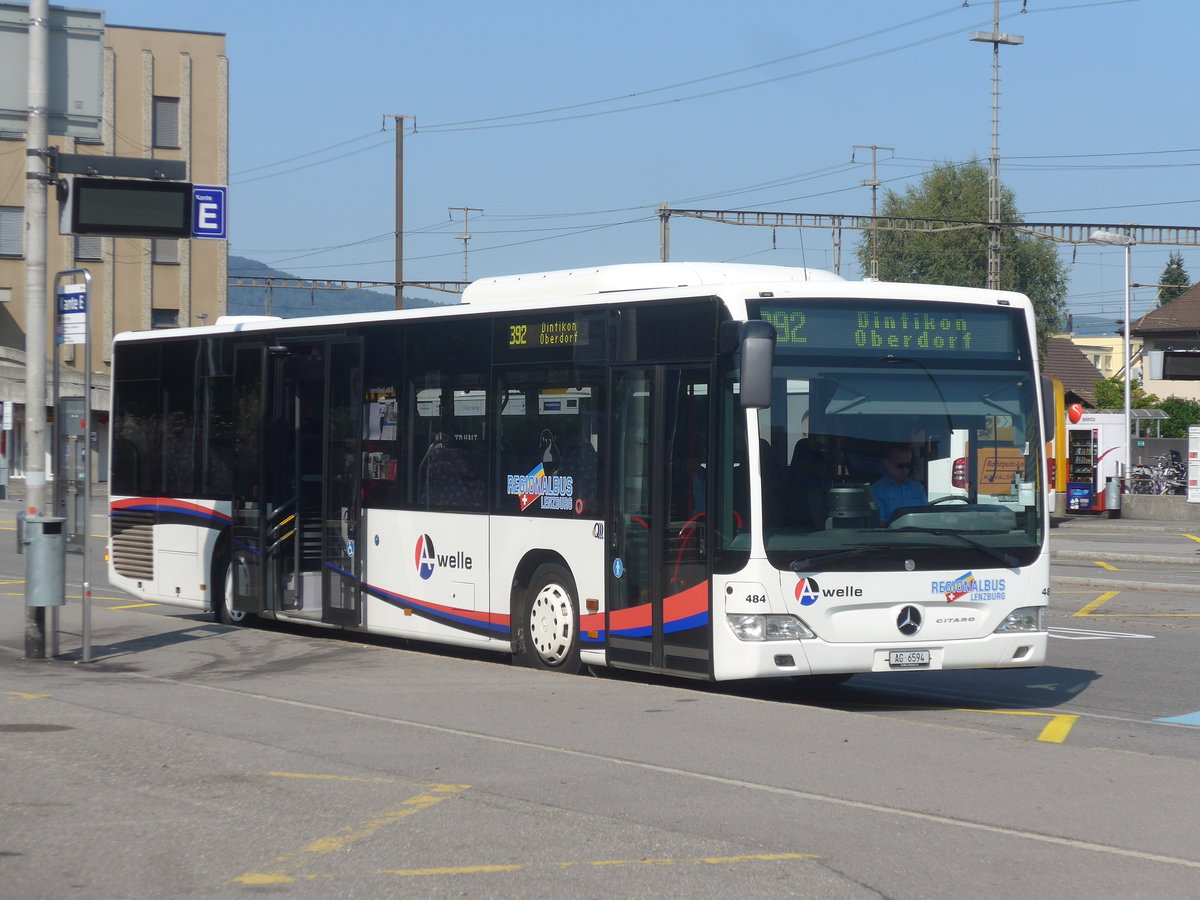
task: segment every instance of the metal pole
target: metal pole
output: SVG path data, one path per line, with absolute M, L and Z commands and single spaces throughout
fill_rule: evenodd
M 1093 231 L 1089 237 L 1089 242 L 1104 245 L 1114 246 L 1119 245 L 1125 248 L 1124 286 L 1124 326 L 1123 330 L 1124 380 L 1124 423 L 1125 433 L 1120 457 L 1120 461 L 1124 468 L 1123 476 L 1128 474 L 1132 457 L 1131 448 L 1132 424 L 1131 399 L 1131 250 L 1136 241 L 1131 235 L 1133 228 L 1129 228 L 1130 233 L 1115 232 L 1101 230 Z
M 78 515 L 76 526 L 80 531 L 82 554 L 81 572 L 82 618 L 82 662 L 91 662 L 91 597 L 89 577 L 88 538 L 90 527 L 90 501 L 92 485 L 91 468 L 92 393 L 91 298 L 91 272 L 86 268 L 58 271 L 54 280 L 54 295 L 57 310 L 58 296 L 64 280 L 70 277 L 83 278 L 83 335 L 84 355 L 82 430 L 83 494 L 79 503 L 72 503 L 70 512 Z M 71 337 L 64 326 L 61 333 L 55 333 L 54 352 L 53 404 L 55 411 L 54 450 L 60 474 L 56 480 L 55 503 L 58 514 L 70 521 L 71 517 L 63 504 L 71 499 L 65 493 L 65 486 L 68 476 L 74 482 L 73 468 L 77 463 L 73 453 L 62 453 L 64 417 L 60 408 L 59 375 L 59 344 Z M 52 613 L 54 628 L 53 656 L 57 654 L 57 615 Z
M 457 211 L 462 211 L 464 216 L 464 226 L 463 233 L 455 237 L 463 242 L 463 283 L 469 283 L 468 264 L 468 243 L 471 238 L 469 227 L 469 212 L 473 211 L 483 213 L 483 209 L 463 207 L 450 208 L 450 212 Z
M 394 116 L 396 133 L 395 156 L 395 276 L 395 309 L 403 309 L 403 258 L 404 254 L 403 239 L 403 198 L 404 176 L 403 141 L 403 124 L 404 116 Z
M 1132 416 L 1131 411 L 1131 273 L 1131 257 L 1132 241 L 1125 243 L 1124 334 L 1124 416 L 1123 469 L 1122 476 L 1128 475 L 1132 458 L 1131 447 Z
M 28 35 L 26 186 L 25 209 L 26 303 L 26 420 L 25 437 L 26 505 L 28 514 L 39 516 L 44 513 L 46 476 L 45 460 L 46 376 L 46 314 L 47 204 L 49 4 L 48 0 L 30 0 Z M 26 607 L 26 658 L 45 659 L 45 610 Z M 29 580 L 39 575 L 30 569 L 27 555 L 26 590 L 30 589 Z
M 876 145 L 854 145 L 853 149 L 870 149 L 872 153 L 872 170 L 871 179 L 859 182 L 864 186 L 870 186 L 872 197 L 872 219 L 870 231 L 870 238 L 871 256 L 869 268 L 869 280 L 878 281 L 877 234 L 877 191 L 881 183 L 877 176 L 877 151 L 881 149 L 895 151 L 894 147 L 883 147 Z
M 90 503 L 92 488 L 91 436 L 93 427 L 91 317 L 90 272 L 84 270 L 85 280 L 88 285 L 88 308 L 85 325 L 84 417 L 83 439 L 84 443 L 84 495 L 82 507 L 82 546 L 83 554 L 81 571 L 82 617 L 81 627 L 82 637 L 82 662 L 87 663 L 92 660 L 91 647 L 91 594 L 89 576 L 89 557 Z
M 670 215 L 669 204 L 664 202 L 660 206 L 659 219 L 660 217 L 660 262 L 668 262 L 670 257 L 670 238 L 669 225 Z
M 989 160 L 989 201 L 988 228 L 989 236 L 987 266 L 987 289 L 1000 290 L 1001 218 L 1001 193 L 999 175 L 999 45 L 1021 45 L 1024 37 L 1000 33 L 1000 0 L 994 0 L 994 27 L 991 33 L 975 32 L 970 35 L 970 41 L 991 43 L 993 47 L 992 108 L 992 148 Z

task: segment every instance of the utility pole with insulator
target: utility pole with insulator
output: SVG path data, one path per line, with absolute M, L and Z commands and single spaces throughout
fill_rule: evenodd
M 1000 14 L 1000 0 L 994 0 L 994 25 L 992 33 L 974 32 L 969 36 L 972 42 L 992 43 L 993 48 L 992 107 L 992 150 L 989 159 L 989 192 L 988 229 L 989 233 L 987 275 L 987 289 L 1000 290 L 1001 210 L 1001 190 L 999 176 L 999 46 L 1004 45 L 1015 46 L 1023 44 L 1023 36 L 1006 34 L 999 32 Z M 1026 9 L 1023 2 L 1022 13 Z
M 853 145 L 851 163 L 855 162 L 853 150 L 862 149 L 870 149 L 872 156 L 872 173 L 870 179 L 860 182 L 861 186 L 870 186 L 872 195 L 872 219 L 877 219 L 877 190 L 881 183 L 877 177 L 877 150 L 886 150 L 894 152 L 895 148 L 875 145 Z M 870 233 L 871 256 L 869 272 L 869 279 L 878 281 L 877 236 L 877 228 L 873 220 Z
M 384 119 L 390 118 L 394 120 L 396 134 L 395 153 L 395 259 L 394 270 L 395 292 L 395 309 L 403 309 L 403 258 L 404 254 L 403 237 L 403 185 L 404 181 L 403 130 L 403 119 L 408 118 L 413 119 L 415 128 L 415 116 L 385 114 Z
M 456 235 L 456 239 L 463 241 L 463 283 L 469 283 L 468 268 L 468 243 L 471 238 L 469 227 L 469 212 L 476 212 L 482 213 L 485 210 L 481 209 L 463 207 L 449 208 L 449 212 L 461 211 L 463 215 L 464 226 L 463 233 Z

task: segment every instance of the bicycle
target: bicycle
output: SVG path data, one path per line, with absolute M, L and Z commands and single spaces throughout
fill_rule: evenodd
M 1129 493 L 1160 495 L 1183 494 L 1186 490 L 1186 481 L 1180 456 L 1177 451 L 1171 451 L 1170 455 L 1160 455 L 1152 458 L 1149 465 L 1144 463 L 1134 466 L 1129 481 Z

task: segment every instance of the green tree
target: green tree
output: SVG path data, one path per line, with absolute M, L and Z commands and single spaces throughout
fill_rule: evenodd
M 1096 408 L 1124 410 L 1124 381 L 1123 376 L 1115 376 L 1095 383 L 1094 387 L 1096 400 Z M 1133 378 L 1131 382 L 1131 408 L 1159 408 L 1161 402 L 1157 396 L 1145 392 L 1139 379 Z
M 957 230 L 928 233 L 889 231 L 876 231 L 878 266 L 880 280 L 980 287 L 987 286 L 987 228 L 969 227 Z M 988 219 L 988 170 L 986 164 L 974 158 L 966 163 L 937 165 L 916 184 L 901 193 L 885 190 L 879 214 L 886 216 L 978 222 Z M 1049 243 L 1004 228 L 1001 240 L 1001 288 L 1026 293 L 1034 303 L 1039 347 L 1044 351 L 1049 337 L 1063 328 L 1068 275 L 1053 246 Z M 1016 208 L 1015 193 L 1001 186 L 1001 219 L 1006 222 L 1024 221 Z M 855 250 L 864 276 L 871 272 L 871 236 L 866 235 Z
M 1159 280 L 1158 306 L 1163 306 L 1187 291 L 1190 286 L 1190 279 L 1183 266 L 1184 259 L 1181 251 L 1172 251 L 1169 255 L 1168 262 Z
M 1200 424 L 1200 401 L 1171 396 L 1160 400 L 1156 395 L 1144 393 L 1140 380 L 1134 378 L 1131 382 L 1131 409 L 1161 409 L 1170 417 L 1160 423 L 1161 436 L 1167 438 L 1186 438 L 1188 426 Z M 1124 408 L 1123 377 L 1114 377 L 1095 383 L 1096 407 L 1102 409 L 1115 409 L 1120 410 Z
M 1174 438 L 1186 438 L 1188 434 L 1188 426 L 1200 424 L 1200 402 L 1195 400 L 1180 398 L 1172 396 L 1161 401 L 1159 408 L 1168 413 L 1171 418 L 1161 423 L 1161 433 L 1163 437 Z

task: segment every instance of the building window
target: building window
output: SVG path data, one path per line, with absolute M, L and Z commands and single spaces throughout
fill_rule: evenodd
M 153 100 L 153 145 L 157 148 L 179 148 L 179 98 L 156 97 Z
M 1175 352 L 1167 351 L 1164 355 L 1162 379 L 1167 380 L 1200 381 L 1200 352 Z
M 101 250 L 101 235 L 80 235 L 75 237 L 75 247 L 74 256 L 77 261 L 98 261 L 102 259 Z
M 175 309 L 152 308 L 151 313 L 151 329 L 162 329 L 179 327 L 179 311 Z
M 152 239 L 152 262 L 156 264 L 179 264 L 180 260 L 179 239 Z
M 23 252 L 23 207 L 0 207 L 0 256 L 11 257 L 20 257 Z

